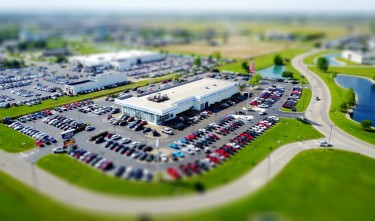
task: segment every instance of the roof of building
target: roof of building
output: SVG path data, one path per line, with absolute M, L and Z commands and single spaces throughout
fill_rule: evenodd
M 132 97 L 128 99 L 122 100 L 116 100 L 116 103 L 120 104 L 120 105 L 143 109 L 161 115 L 172 110 L 177 108 L 176 104 L 194 99 L 202 99 L 216 92 L 231 88 L 237 85 L 236 83 L 228 81 L 208 78 L 203 79 L 175 87 L 153 93 L 145 96 L 139 97 Z M 148 100 L 148 97 L 156 95 L 158 92 L 162 95 L 166 94 L 169 99 L 165 101 L 161 102 L 157 102 Z

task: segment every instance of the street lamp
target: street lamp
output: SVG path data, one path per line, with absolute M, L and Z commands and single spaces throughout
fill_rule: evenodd
M 32 180 L 34 188 L 38 189 L 37 188 L 37 178 L 35 168 L 35 161 L 32 161 L 31 164 L 31 168 Z
M 333 125 L 330 126 L 329 140 L 330 141 L 331 141 L 331 137 L 332 133 Z
M 34 131 L 35 129 L 35 122 L 37 121 L 33 120 L 33 121 Z
M 116 125 L 114 124 L 113 123 L 114 129 L 114 134 L 116 134 L 116 130 L 115 129 Z

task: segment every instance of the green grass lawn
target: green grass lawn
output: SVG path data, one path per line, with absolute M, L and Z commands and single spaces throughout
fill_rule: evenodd
M 79 101 L 83 100 L 92 99 L 105 96 L 110 95 L 121 92 L 124 90 L 133 88 L 134 87 L 140 87 L 145 86 L 149 83 L 156 83 L 168 79 L 172 79 L 179 76 L 178 74 L 170 74 L 165 76 L 143 80 L 123 86 L 105 90 L 95 92 L 87 94 L 74 96 L 75 97 L 65 96 L 61 97 L 56 100 L 51 100 L 53 99 L 43 101 L 43 103 L 38 105 L 30 106 L 25 106 L 13 107 L 6 109 L 2 112 L 0 112 L 0 116 L 4 116 L 17 117 L 30 113 L 59 106 L 70 103 L 75 101 Z
M 8 152 L 20 152 L 25 151 L 31 149 L 35 147 L 34 140 L 31 138 L 19 132 L 7 127 L 6 125 L 2 124 L 0 124 L 0 149 L 2 149 Z
M 74 184 L 97 191 L 130 196 L 136 196 L 149 197 L 182 194 L 190 193 L 195 191 L 195 184 L 200 183 L 207 189 L 217 187 L 237 178 L 250 170 L 270 153 L 279 147 L 286 144 L 298 141 L 318 138 L 323 136 L 319 132 L 309 125 L 295 119 L 281 119 L 280 123 L 268 131 L 226 162 L 201 176 L 197 176 L 179 181 L 145 184 L 132 182 L 115 178 L 104 174 L 95 169 L 73 159 L 67 156 L 55 155 L 50 155 L 40 159 L 37 163 L 38 166 Z
M 304 87 L 302 95 L 297 104 L 295 107 L 296 107 L 296 112 L 304 112 L 308 106 L 311 100 L 312 95 L 312 91 L 309 89 L 305 89 Z M 283 108 L 282 107 L 282 111 L 291 112 L 293 111 L 291 109 Z
M 254 58 L 254 62 L 256 67 L 256 70 L 259 70 L 267 68 L 275 64 L 273 60 L 276 53 L 281 55 L 283 59 L 289 59 L 289 61 L 291 61 L 293 57 L 294 57 L 298 55 L 307 51 L 306 49 L 289 49 L 282 51 L 278 52 L 260 56 Z M 222 71 L 226 70 L 227 71 L 231 71 L 241 73 L 248 73 L 248 71 L 243 69 L 241 65 L 243 61 L 241 60 L 230 64 L 223 65 L 219 67 L 219 70 Z M 288 62 L 285 65 L 285 69 L 294 73 L 294 78 L 301 81 L 302 78 L 305 82 L 305 84 L 309 84 L 308 83 L 307 79 L 303 79 L 302 75 L 292 66 L 291 62 Z
M 357 63 L 353 62 L 342 57 L 336 57 L 335 59 L 346 64 L 347 65 L 359 65 Z
M 334 79 L 330 73 L 324 73 L 320 72 L 317 68 L 309 68 L 314 72 L 324 81 L 329 88 L 332 96 L 332 102 L 329 115 L 334 124 L 338 127 L 350 134 L 360 139 L 372 144 L 375 144 L 375 130 L 368 131 L 364 131 L 360 125 L 360 124 L 354 121 L 350 120 L 346 118 L 345 113 L 341 112 L 340 104 L 342 103 L 344 98 L 343 96 L 347 90 L 337 85 Z
M 374 159 L 353 153 L 335 150 L 326 150 L 321 149 L 306 151 L 298 155 L 269 183 L 254 194 L 222 206 L 194 213 L 153 217 L 142 217 L 113 217 L 81 211 L 56 202 L 26 186 L 8 175 L 0 171 L 0 214 L 2 214 L 2 220 L 26 220 L 30 221 L 49 220 L 52 216 L 54 220 L 89 221 L 110 220 L 202 220 L 212 221 L 229 220 L 248 220 L 259 215 L 271 212 L 292 221 L 330 221 L 375 220 L 375 212 L 373 208 L 375 201 L 375 178 L 372 173 L 375 169 L 375 163 Z M 268 218 L 262 220 L 281 220 Z
M 355 76 L 368 77 L 366 78 L 374 79 L 375 75 L 375 67 L 335 67 L 330 67 L 329 70 L 329 72 L 340 74 L 350 75 Z
M 315 65 L 315 58 L 316 60 L 319 56 L 320 57 L 330 54 L 336 54 L 341 52 L 340 50 L 334 49 L 330 49 L 328 50 L 324 50 L 313 54 L 304 58 L 303 62 L 308 65 Z
M 217 221 L 236 220 L 263 220 L 322 221 L 339 221 L 366 220 L 370 221 L 375 219 L 375 211 L 373 208 L 375 201 L 375 177 L 373 176 L 375 169 L 375 160 L 358 154 L 335 150 L 325 150 L 321 149 L 306 151 L 300 154 L 289 163 L 276 178 L 255 194 L 251 196 L 247 196 L 242 199 L 230 204 L 213 209 L 193 214 L 182 214 L 178 217 L 170 216 L 158 217 L 162 220 L 213 220 Z M 275 214 L 275 216 L 266 218 L 266 214 L 271 214 Z M 251 219 L 263 215 L 264 219 Z

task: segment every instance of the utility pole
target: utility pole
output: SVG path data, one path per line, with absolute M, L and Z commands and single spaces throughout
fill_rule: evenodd
M 160 163 L 161 159 L 160 158 L 159 145 L 159 141 L 158 137 L 156 141 L 157 157 L 157 162 L 156 167 L 157 165 L 156 172 L 157 176 L 158 174 L 158 180 L 160 183 L 161 179 L 161 174 L 159 174 L 160 170 Z
M 330 127 L 329 140 L 330 143 L 331 139 L 331 138 L 333 126 L 332 124 Z

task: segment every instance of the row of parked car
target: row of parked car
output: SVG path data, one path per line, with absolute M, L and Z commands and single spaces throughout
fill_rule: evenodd
M 81 126 L 85 126 L 85 125 L 73 119 L 60 115 L 53 115 L 55 116 L 50 116 L 43 119 L 42 122 L 46 124 L 50 125 L 65 131 L 69 130 L 76 129 Z
M 23 81 L 19 81 L 11 83 L 1 84 L 0 86 L 0 90 L 4 90 L 9 89 L 21 87 L 31 85 L 32 83 L 32 81 L 30 80 L 25 80 Z
M 95 103 L 91 100 L 84 100 L 86 101 L 74 102 L 70 104 L 64 105 L 59 107 L 55 107 L 54 110 L 61 113 L 62 112 L 66 111 L 71 110 L 82 107 L 83 106 L 94 104 Z
M 15 94 L 22 97 L 29 97 L 36 96 L 40 96 L 43 94 L 35 92 L 29 90 L 23 89 L 16 89 L 14 90 L 9 90 L 10 93 Z
M 50 76 L 43 78 L 43 79 L 49 82 L 51 82 L 57 84 L 63 85 L 67 84 L 72 83 L 72 80 L 67 79 L 63 78 L 66 76 Z
M 18 120 L 19 121 L 23 123 L 27 122 L 28 121 L 34 121 L 41 118 L 46 117 L 53 114 L 52 113 L 50 110 L 47 109 L 45 110 L 33 113 L 19 117 Z
M 43 83 L 38 83 L 32 88 L 34 89 L 43 91 L 48 92 L 54 92 L 56 91 L 56 87 L 51 87 L 53 86 L 42 84 Z
M 36 140 L 35 143 L 37 146 L 42 147 L 46 145 L 44 144 L 50 145 L 51 143 L 55 143 L 57 142 L 55 138 L 47 134 L 29 126 L 23 124 L 22 122 L 18 121 L 14 121 L 14 122 L 8 125 L 8 127 L 18 131 Z
M 253 126 L 239 134 L 233 138 L 227 143 L 216 149 L 211 153 L 206 154 L 205 158 L 184 164 L 179 165 L 177 168 L 171 167 L 167 168 L 166 172 L 171 178 L 175 179 L 179 179 L 183 176 L 190 176 L 196 174 L 200 174 L 213 168 L 222 163 L 227 159 L 238 152 L 245 147 L 249 143 L 269 128 L 278 122 L 279 119 L 273 116 L 268 116 L 263 120 L 257 123 Z
M 270 107 L 280 99 L 284 92 L 284 87 L 280 85 L 277 86 L 273 85 L 263 90 L 263 91 L 259 96 L 254 98 L 250 103 L 250 105 L 255 106 L 257 106 L 263 108 L 268 108 Z
M 1 102 L 11 101 L 15 100 L 15 99 L 7 95 L 4 95 L 0 94 L 0 102 L 3 103 Z
M 287 101 L 281 106 L 284 108 L 292 109 L 294 111 L 296 110 L 295 107 L 302 94 L 302 87 L 296 86 L 298 87 L 294 87 L 291 93 L 287 99 Z

